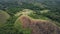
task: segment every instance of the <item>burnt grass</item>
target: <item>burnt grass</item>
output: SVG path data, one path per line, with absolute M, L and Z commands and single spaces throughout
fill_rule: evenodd
M 25 16 L 21 16 L 20 19 L 20 20 L 22 23 L 23 28 L 30 28 L 32 30 L 31 33 L 32 34 L 60 34 L 60 28 L 54 24 L 52 23 L 54 22 L 47 21 L 35 20 L 28 18 L 30 17 Z

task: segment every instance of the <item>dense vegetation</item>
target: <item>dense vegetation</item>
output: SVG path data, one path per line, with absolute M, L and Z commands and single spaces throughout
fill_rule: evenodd
M 55 21 L 60 24 L 60 8 L 59 7 L 57 8 L 57 7 L 54 7 L 52 8 L 51 6 L 48 6 L 48 4 L 45 4 L 43 3 L 42 5 L 36 5 L 34 3 L 31 4 L 31 3 L 25 3 L 25 2 L 22 2 L 19 4 L 17 2 L 8 2 L 7 4 L 6 2 L 0 2 L 0 6 L 1 7 L 0 10 L 2 10 L 6 12 L 10 15 L 10 18 L 7 21 L 3 27 L 0 27 L 0 34 L 30 34 L 30 32 L 29 29 L 25 30 L 24 29 L 20 28 L 20 30 L 19 30 L 19 27 L 22 27 L 20 25 L 17 27 L 14 26 L 15 22 L 19 16 L 15 16 L 16 13 L 19 12 L 25 9 L 30 9 L 30 10 L 33 10 L 34 12 L 34 13 L 29 15 L 30 16 L 36 19 L 44 19 L 45 21 L 46 19 L 51 19 L 52 21 Z M 42 13 L 40 11 L 43 11 L 44 12 L 43 10 L 49 10 L 47 13 Z M 25 32 L 28 32 L 28 33 L 25 33 Z M 46 7 L 47 5 L 48 7 Z M 41 6 L 43 6 L 41 7 Z M 19 22 L 19 23 L 21 23 Z M 43 4 L 44 4 L 44 5 Z M 17 24 L 16 24 L 17 25 Z M 59 25 L 60 26 L 60 25 Z M 17 29 L 18 28 L 18 29 Z

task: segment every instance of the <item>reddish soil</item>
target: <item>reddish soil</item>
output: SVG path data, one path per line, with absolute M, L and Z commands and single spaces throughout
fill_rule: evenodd
M 33 20 L 26 16 L 22 16 L 21 15 L 20 20 L 22 23 L 23 28 L 31 28 L 32 30 L 31 34 L 60 34 L 60 28 L 54 24 L 52 23 L 54 22 L 45 21 L 37 20 Z

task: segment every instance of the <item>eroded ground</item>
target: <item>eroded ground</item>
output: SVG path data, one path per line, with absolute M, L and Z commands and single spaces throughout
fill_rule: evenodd
M 32 34 L 60 34 L 60 28 L 50 21 L 44 20 L 32 19 L 28 16 L 24 16 L 24 15 L 20 17 L 20 20 L 22 23 L 23 28 L 30 28 L 32 30 L 31 33 Z

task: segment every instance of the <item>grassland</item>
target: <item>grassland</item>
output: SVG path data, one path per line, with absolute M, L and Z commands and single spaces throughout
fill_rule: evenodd
M 0 27 L 4 25 L 6 23 L 10 16 L 8 13 L 1 10 L 0 11 Z

